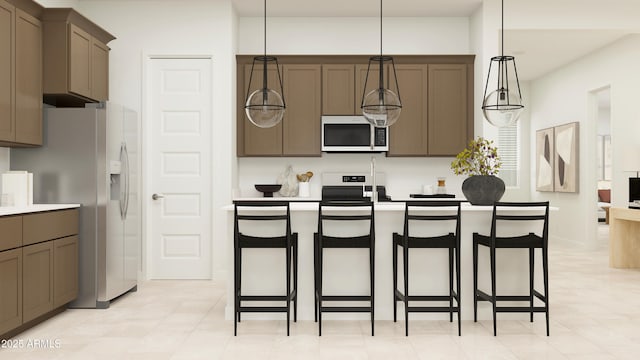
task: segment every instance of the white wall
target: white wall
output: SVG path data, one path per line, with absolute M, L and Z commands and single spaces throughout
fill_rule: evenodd
M 274 54 L 376 54 L 380 51 L 380 18 L 352 17 L 267 17 L 267 53 Z M 469 54 L 468 26 L 469 20 L 461 17 L 447 18 L 417 18 L 405 17 L 401 18 L 385 17 L 383 21 L 383 54 Z M 239 21 L 238 48 L 240 54 L 260 54 L 264 51 L 263 34 L 264 19 L 260 17 L 241 17 Z
M 135 109 L 141 117 L 143 125 L 143 147 L 148 155 L 147 119 L 142 99 L 143 91 L 143 72 L 146 55 L 211 55 L 213 60 L 213 159 L 210 165 L 213 169 L 212 189 L 213 197 L 213 276 L 222 276 L 226 270 L 225 254 L 226 236 L 226 213 L 219 209 L 230 202 L 235 164 L 235 99 L 235 14 L 230 1 L 191 0 L 187 6 L 182 2 L 173 2 L 158 0 L 118 1 L 96 0 L 79 2 L 77 10 L 116 36 L 116 40 L 110 42 L 110 100 Z M 143 186 L 143 205 L 154 190 Z M 144 170 L 148 174 L 148 157 Z M 144 228 L 145 237 L 149 229 Z
M 280 17 L 267 19 L 267 53 L 272 54 L 369 54 L 374 55 L 379 52 L 379 18 L 349 18 L 345 17 L 327 18 L 302 18 Z M 469 18 L 383 18 L 383 54 L 470 54 L 469 35 Z M 320 197 L 320 172 L 369 172 L 370 154 L 323 154 L 322 158 L 240 158 L 238 168 L 239 188 L 242 196 L 256 196 L 260 194 L 252 186 L 257 183 L 273 183 L 289 163 L 298 172 L 310 170 L 319 175 L 311 181 L 311 195 Z M 388 190 L 394 198 L 408 197 L 409 193 L 419 193 L 423 184 L 436 185 L 436 176 L 447 176 L 447 187 L 450 193 L 457 193 L 461 196 L 461 183 L 465 178 L 455 176 L 448 166 L 453 158 L 388 158 L 377 154 L 377 171 L 386 173 Z M 243 54 L 259 54 L 263 52 L 263 17 L 241 17 L 239 21 L 238 38 L 238 51 Z
M 626 207 L 628 179 L 632 174 L 623 172 L 623 167 L 620 160 L 625 149 L 632 147 L 640 148 L 640 138 L 637 134 L 640 110 L 637 105 L 637 85 L 640 80 L 640 70 L 636 67 L 640 59 L 640 35 L 631 35 L 615 43 L 535 81 L 531 85 L 533 107 L 531 117 L 532 129 L 540 129 L 575 121 L 580 122 L 579 181 L 579 193 L 544 193 L 535 191 L 535 173 L 531 174 L 531 186 L 534 200 L 551 200 L 553 205 L 560 207 L 556 222 L 554 233 L 561 239 L 581 243 L 587 246 L 595 246 L 596 238 L 595 228 L 597 223 L 594 205 L 597 200 L 596 162 L 588 159 L 596 159 L 597 99 L 592 92 L 611 85 L 611 129 L 613 158 L 612 205 L 618 207 Z
M 447 192 L 462 197 L 461 185 L 464 178 L 454 175 L 449 167 L 452 158 L 388 158 L 381 154 L 323 154 L 322 158 L 240 158 L 239 177 L 239 188 L 243 197 L 254 197 L 263 195 L 255 190 L 254 184 L 271 184 L 275 182 L 279 174 L 285 171 L 288 165 L 292 165 L 294 172 L 299 173 L 310 171 L 315 173 L 310 183 L 311 197 L 321 198 L 321 173 L 326 172 L 335 172 L 347 174 L 370 173 L 370 164 L 372 156 L 376 158 L 376 172 L 385 173 L 388 194 L 394 199 L 407 199 L 411 193 L 421 193 L 423 184 L 433 185 L 434 191 L 437 185 L 437 177 L 446 177 Z

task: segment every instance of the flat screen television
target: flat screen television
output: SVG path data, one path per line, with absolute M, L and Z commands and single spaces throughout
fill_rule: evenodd
M 630 203 L 640 199 L 640 180 L 639 176 L 634 178 L 629 178 L 629 201 Z

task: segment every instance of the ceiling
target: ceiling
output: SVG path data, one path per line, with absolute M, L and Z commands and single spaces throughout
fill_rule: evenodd
M 312 17 L 363 17 L 380 16 L 379 1 L 371 0 L 333 0 L 311 1 L 298 1 L 286 0 L 268 0 L 267 5 L 267 15 L 289 17 L 297 16 Z M 482 5 L 482 0 L 385 0 L 383 4 L 383 16 L 402 17 L 427 17 L 431 16 L 438 17 L 450 17 L 469 16 Z M 263 16 L 264 0 L 232 0 L 237 12 L 238 16 Z
M 568 64 L 621 38 L 630 32 L 621 30 L 505 30 L 505 55 L 515 55 L 520 81 L 532 80 L 564 65 Z M 379 2 L 374 0 L 347 0 L 296 1 L 294 6 L 292 0 L 268 0 L 267 15 L 283 17 L 366 17 L 379 16 Z M 470 17 L 481 5 L 483 0 L 388 0 L 382 4 L 384 16 L 395 17 Z M 263 16 L 263 0 L 232 0 L 239 17 Z M 500 54 L 485 54 L 489 57 Z
M 514 55 L 520 81 L 532 80 L 562 66 L 570 63 L 627 35 L 629 31 L 615 30 L 505 30 L 505 55 Z M 494 56 L 499 54 L 487 55 Z

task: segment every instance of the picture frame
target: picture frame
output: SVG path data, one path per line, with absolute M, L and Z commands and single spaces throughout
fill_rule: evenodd
M 554 174 L 555 166 L 554 168 L 556 154 L 555 153 L 555 146 L 554 127 L 542 129 L 536 131 L 536 191 L 545 192 L 553 192 L 555 183 Z
M 554 191 L 558 192 L 579 193 L 579 187 L 579 122 L 573 122 L 554 127 L 554 145 L 555 149 L 554 162 Z

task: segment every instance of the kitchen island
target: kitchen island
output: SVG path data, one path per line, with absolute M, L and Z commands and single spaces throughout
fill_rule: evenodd
M 401 201 L 375 203 L 375 316 L 377 320 L 393 320 L 392 233 L 403 233 L 405 203 Z M 318 202 L 306 200 L 302 202 L 290 201 L 292 231 L 299 234 L 298 320 L 314 320 L 313 235 L 317 230 Z M 327 249 L 324 258 L 324 291 L 325 295 L 346 294 L 367 294 L 369 286 L 368 261 L 368 251 L 364 249 Z M 244 295 L 285 293 L 285 254 L 279 249 L 244 249 L 243 254 L 242 286 Z M 473 320 L 473 285 L 472 234 L 476 232 L 488 235 L 491 227 L 492 206 L 476 206 L 463 202 L 461 206 L 461 311 L 463 320 Z M 444 249 L 410 249 L 409 277 L 411 294 L 448 294 L 448 251 Z M 497 253 L 497 294 L 528 294 L 528 252 L 520 249 L 501 249 Z M 227 253 L 228 289 L 233 289 L 233 205 L 227 206 L 229 226 Z M 490 290 L 489 251 L 481 247 L 479 254 L 479 289 Z M 411 319 L 448 319 L 448 313 L 411 313 Z M 536 254 L 536 289 L 543 291 L 541 256 L 539 250 Z M 478 307 L 478 319 L 491 319 L 491 303 L 479 302 Z M 326 314 L 326 319 L 368 319 L 368 314 Z M 246 319 L 280 319 L 282 315 L 256 313 L 243 315 Z M 227 291 L 226 319 L 233 319 L 233 291 Z M 528 319 L 528 313 L 516 314 L 500 314 L 500 318 Z M 535 231 L 518 229 L 514 223 L 512 229 L 504 226 L 506 233 Z M 255 227 L 251 229 L 264 236 L 267 229 Z M 535 232 L 540 233 L 542 226 L 536 224 Z M 403 305 L 399 304 L 399 311 L 401 315 Z M 282 201 L 288 198 L 273 198 Z M 402 287 L 402 276 L 398 285 Z

